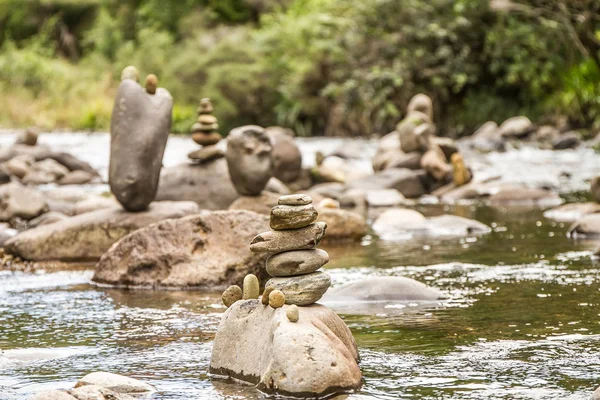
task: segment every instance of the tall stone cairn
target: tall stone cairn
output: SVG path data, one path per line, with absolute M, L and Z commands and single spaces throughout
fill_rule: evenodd
M 214 108 L 209 98 L 203 98 L 198 109 L 198 117 L 196 122 L 192 127 L 192 139 L 198 144 L 203 147 L 188 154 L 188 156 L 191 160 L 200 163 L 207 162 L 224 157 L 224 152 L 217 148 L 216 144 L 221 140 L 221 136 L 218 132 L 218 123 L 217 118 L 212 115 Z
M 285 304 L 301 306 L 306 306 L 317 302 L 324 294 L 330 286 L 331 280 L 329 275 L 318 270 L 329 261 L 328 253 L 316 247 L 323 237 L 327 226 L 326 222 L 315 222 L 319 214 L 313 205 L 311 197 L 304 194 L 285 195 L 279 198 L 278 205 L 272 208 L 270 216 L 270 226 L 272 230 L 258 235 L 251 241 L 250 250 L 256 253 L 266 253 L 271 255 L 266 262 L 266 271 L 272 278 L 265 284 L 265 294 L 278 289 L 285 295 Z

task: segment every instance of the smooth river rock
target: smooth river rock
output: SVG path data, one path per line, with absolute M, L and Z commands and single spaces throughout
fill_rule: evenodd
M 595 213 L 586 215 L 580 218 L 571 225 L 568 232 L 569 235 L 574 237 L 581 236 L 596 236 L 600 235 L 600 213 Z
M 41 261 L 95 261 L 118 240 L 129 233 L 153 223 L 170 218 L 178 218 L 199 212 L 199 207 L 193 202 L 154 202 L 147 211 L 136 213 L 128 212 L 119 207 L 108 208 L 82 214 L 23 232 L 11 239 L 5 245 L 5 250 L 26 260 Z
M 404 168 L 389 168 L 375 174 L 366 178 L 350 182 L 347 185 L 349 189 L 361 189 L 366 191 L 370 190 L 389 189 L 395 189 L 408 198 L 415 198 L 419 197 L 427 192 L 422 180 L 422 170 L 412 170 Z
M 0 185 L 0 221 L 9 221 L 12 217 L 18 217 L 27 220 L 32 219 L 42 214 L 48 209 L 48 205 L 43 195 L 34 189 L 26 187 L 16 182 Z
M 316 220 L 318 215 L 317 211 L 313 205 L 309 204 L 310 205 L 298 206 L 278 205 L 272 208 L 270 214 L 270 227 L 275 230 L 294 229 L 304 228 Z
M 279 198 L 279 194 L 264 190 L 257 196 L 242 196 L 236 199 L 229 207 L 230 210 L 243 210 L 252 211 L 261 214 L 268 215 L 271 213 L 271 209 L 276 206 Z
M 323 272 L 314 272 L 309 274 L 297 276 L 285 277 L 273 277 L 265 284 L 265 288 L 270 288 L 277 289 L 285 294 L 285 304 L 308 305 L 313 304 L 319 300 L 331 285 L 331 279 L 329 275 Z
M 313 249 L 309 250 L 302 250 L 290 251 L 273 255 L 268 258 L 266 265 L 266 270 L 268 274 L 275 277 L 300 275 L 307 274 L 314 272 L 329 262 L 329 256 L 327 252 L 321 249 Z
M 280 127 L 267 127 L 266 132 L 273 146 L 272 155 L 274 166 L 274 176 L 285 183 L 292 182 L 299 178 L 302 171 L 302 155 L 295 141 L 293 131 Z
M 156 388 L 151 385 L 136 379 L 117 374 L 106 372 L 94 372 L 84 376 L 75 384 L 75 388 L 88 385 L 95 385 L 120 393 L 143 393 L 156 391 Z
M 163 156 L 170 130 L 173 99 L 167 89 L 159 88 L 155 94 L 150 94 L 134 80 L 124 79 L 119 86 L 116 97 L 111 120 L 111 142 L 109 172 L 109 182 L 111 190 L 124 208 L 130 211 L 144 211 L 154 199 L 158 188 Z
M 288 195 L 280 196 L 278 200 L 278 205 L 301 206 L 310 204 L 313 202 L 312 198 L 308 195 L 304 194 L 294 194 Z
M 358 366 L 358 353 L 355 341 L 350 331 L 341 318 L 328 308 L 317 304 L 301 308 L 299 320 L 295 322 L 289 321 L 286 315 L 289 306 L 275 309 L 261 305 L 259 300 L 237 301 L 224 313 L 215 338 L 209 371 L 214 374 L 238 379 L 257 385 L 258 389 L 269 393 L 305 397 L 322 397 L 332 393 L 360 388 L 361 382 L 361 372 Z
M 264 264 L 267 256 L 249 252 L 248 243 L 257 231 L 268 229 L 268 217 L 246 211 L 202 211 L 198 214 L 178 219 L 165 220 L 134 232 L 122 238 L 116 243 L 100 258 L 92 280 L 100 283 L 136 287 L 169 288 L 178 287 L 220 290 L 234 284 L 241 285 L 245 276 L 251 273 L 260 277 L 264 275 Z
M 388 276 L 386 277 L 376 277 L 357 280 L 332 289 L 323 297 L 323 302 L 336 301 L 432 301 L 442 299 L 445 297 L 443 293 L 436 289 L 409 278 Z
M 239 197 L 229 177 L 227 162 L 224 158 L 199 164 L 186 163 L 163 169 L 156 200 L 193 201 L 197 203 L 201 209 L 216 210 L 225 210 Z
M 248 196 L 259 195 L 274 174 L 274 167 L 272 157 L 273 146 L 264 128 L 254 125 L 247 125 L 232 130 L 227 137 L 227 143 L 226 158 L 230 176 L 234 186 L 239 194 Z
M 256 236 L 252 241 L 250 245 L 250 251 L 257 253 L 267 253 L 274 254 L 286 251 L 312 249 L 319 243 L 325 234 L 327 224 L 323 222 L 315 222 L 303 228 L 295 230 L 271 231 L 264 232 Z

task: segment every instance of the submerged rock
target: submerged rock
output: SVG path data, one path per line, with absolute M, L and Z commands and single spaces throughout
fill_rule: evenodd
M 267 256 L 250 252 L 247 245 L 257 231 L 268 229 L 268 218 L 248 211 L 203 211 L 198 214 L 178 219 L 165 220 L 134 232 L 122 238 L 103 255 L 98 263 L 92 280 L 100 283 L 129 286 L 143 286 L 157 288 L 180 287 L 194 287 L 214 289 L 223 289 L 233 284 L 241 284 L 245 276 L 250 273 L 260 276 Z
M 356 344 L 349 329 L 333 311 L 323 306 L 315 304 L 301 308 L 301 318 L 296 322 L 289 321 L 286 315 L 289 306 L 275 309 L 261 305 L 259 300 L 238 301 L 224 313 L 214 343 L 210 365 L 210 373 L 231 377 L 255 384 L 262 391 L 285 395 L 314 397 L 357 388 L 361 385 L 361 373 L 357 363 L 358 353 Z
M 225 210 L 239 197 L 229 177 L 227 163 L 224 158 L 200 164 L 186 163 L 164 169 L 161 176 L 156 200 L 193 201 L 199 205 L 201 209 L 216 210 Z
M 163 156 L 170 130 L 173 99 L 166 89 L 160 88 L 154 93 L 149 93 L 132 79 L 124 79 L 119 86 L 116 97 L 111 122 L 111 144 L 109 174 L 109 183 L 112 191 L 123 207 L 130 211 L 144 211 L 154 199 L 158 188 Z
M 191 202 L 156 202 L 146 211 L 138 213 L 130 213 L 119 207 L 114 207 L 86 213 L 50 224 L 41 226 L 21 233 L 7 242 L 5 246 L 7 252 L 27 260 L 40 261 L 95 261 L 118 240 L 129 233 L 153 223 L 170 218 L 178 218 L 199 212 L 198 206 Z
M 433 301 L 445 298 L 443 293 L 436 289 L 409 278 L 388 276 L 386 277 L 380 277 L 368 278 L 348 283 L 330 290 L 323 298 L 323 302 L 339 301 Z

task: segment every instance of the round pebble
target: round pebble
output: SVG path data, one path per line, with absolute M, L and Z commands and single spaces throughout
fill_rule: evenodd
M 291 305 L 287 308 L 286 313 L 286 315 L 289 321 L 292 322 L 297 322 L 299 319 L 299 307 L 296 305 Z
M 264 306 L 265 304 L 265 306 L 269 304 L 269 297 L 270 293 L 275 289 L 272 287 L 266 287 L 262 295 L 261 301 Z
M 224 305 L 228 308 L 237 301 L 242 299 L 242 290 L 239 286 L 235 285 L 229 287 L 223 292 L 222 297 L 222 301 Z
M 254 274 L 249 274 L 244 277 L 243 283 L 243 300 L 253 299 L 257 299 L 259 295 L 259 280 Z
M 158 80 L 157 76 L 153 74 L 149 74 L 146 78 L 146 82 L 145 85 L 146 91 L 150 94 L 155 94 L 157 89 L 158 81 Z
M 279 290 L 275 290 L 270 291 L 272 292 L 269 295 L 269 305 L 273 308 L 281 308 L 285 303 L 285 295 Z

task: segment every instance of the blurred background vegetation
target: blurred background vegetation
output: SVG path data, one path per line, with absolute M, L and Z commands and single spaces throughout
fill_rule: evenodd
M 175 98 L 173 132 L 188 132 L 195 118 L 196 107 L 201 97 L 212 97 L 223 134 L 233 127 L 248 123 L 288 126 L 302 136 L 321 135 L 365 136 L 390 132 L 402 116 L 409 98 L 420 91 L 432 96 L 441 133 L 451 136 L 467 134 L 483 122 L 523 114 L 538 122 L 567 121 L 577 127 L 600 128 L 600 1 L 592 0 L 221 0 L 0 0 L 0 126 L 22 127 L 34 124 L 51 130 L 60 128 L 108 130 L 113 99 L 123 67 L 135 64 L 143 75 L 154 73 Z

